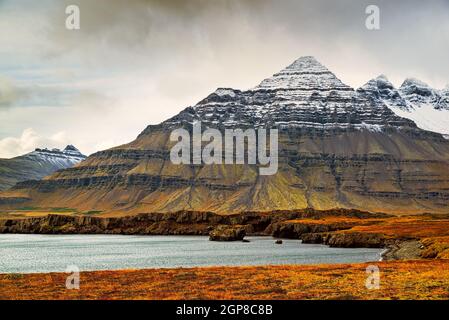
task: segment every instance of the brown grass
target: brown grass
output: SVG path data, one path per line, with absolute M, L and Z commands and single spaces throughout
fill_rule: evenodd
M 411 216 L 384 218 L 369 218 L 365 219 L 348 217 L 337 217 L 331 216 L 318 219 L 298 219 L 286 221 L 282 223 L 293 223 L 311 225 L 345 225 L 353 226 L 349 229 L 337 231 L 347 233 L 354 232 L 383 234 L 387 238 L 392 238 L 397 239 L 408 238 L 423 239 L 432 237 L 444 237 L 449 236 L 449 219 L 445 219 L 425 216 Z
M 386 219 L 379 223 L 367 225 L 363 225 L 355 226 L 347 232 L 381 233 L 383 234 L 388 238 L 414 238 L 421 239 L 429 237 L 436 237 L 449 236 L 449 220 L 445 219 L 427 219 L 423 217 L 405 217 L 401 218 L 394 218 Z
M 380 290 L 368 290 L 365 285 L 367 264 L 318 265 L 312 266 L 271 266 L 249 267 L 224 267 L 161 269 L 85 272 L 81 274 L 80 290 L 66 290 L 65 283 L 67 274 L 61 273 L 14 275 L 0 275 L 0 299 L 7 299 L 449 299 L 449 260 L 420 260 L 418 261 L 386 262 L 374 262 L 381 270 Z

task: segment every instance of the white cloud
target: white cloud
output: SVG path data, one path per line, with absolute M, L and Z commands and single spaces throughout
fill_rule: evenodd
M 69 144 L 67 135 L 64 131 L 58 132 L 48 137 L 43 136 L 38 134 L 33 128 L 27 128 L 22 132 L 21 136 L 17 137 L 7 137 L 0 140 L 0 158 L 9 158 L 24 154 L 32 151 L 36 148 L 45 148 L 43 147 L 52 148 L 62 148 Z

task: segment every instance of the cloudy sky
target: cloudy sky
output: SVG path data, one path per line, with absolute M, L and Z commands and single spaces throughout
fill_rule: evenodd
M 313 55 L 347 84 L 356 87 L 383 73 L 398 87 L 406 77 L 416 77 L 436 88 L 444 88 L 449 82 L 449 1 L 387 0 L 336 0 L 332 1 L 302 0 L 89 0 L 0 0 L 0 157 L 11 157 L 31 151 L 36 147 L 63 147 L 70 142 L 87 154 L 131 141 L 149 124 L 159 123 L 188 106 L 193 105 L 218 87 L 251 88 L 303 55 Z M 81 16 L 81 30 L 67 30 L 65 8 L 72 4 L 79 5 Z M 365 8 L 372 3 L 380 8 L 380 30 L 367 30 Z

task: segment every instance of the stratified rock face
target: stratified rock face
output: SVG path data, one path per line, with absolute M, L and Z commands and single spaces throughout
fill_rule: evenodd
M 409 78 L 405 80 L 399 89 L 394 88 L 385 76 L 381 76 L 372 80 L 356 91 L 367 96 L 378 104 L 383 104 L 391 109 L 397 115 L 414 121 L 419 127 L 423 129 L 440 133 L 444 135 L 449 135 L 449 91 L 448 87 L 442 90 L 437 90 L 432 88 L 424 82 L 413 78 Z
M 394 101 L 399 108 L 403 97 L 383 78 L 370 83 L 368 88 L 356 91 L 344 84 L 328 70 L 311 57 L 303 57 L 251 90 L 219 89 L 194 106 L 186 109 L 174 117 L 158 125 L 149 126 L 131 143 L 94 154 L 75 167 L 57 172 L 44 180 L 24 182 L 16 186 L 7 196 L 30 198 L 33 206 L 65 207 L 129 214 L 143 212 L 173 212 L 181 210 L 209 211 L 224 214 L 248 211 L 266 211 L 308 208 L 322 209 L 347 208 L 398 213 L 429 212 L 449 212 L 449 143 L 439 134 L 419 129 L 413 121 L 397 116 L 384 101 Z M 260 176 L 257 165 L 174 165 L 169 158 L 169 152 L 174 143 L 169 140 L 171 130 L 183 127 L 190 130 L 192 122 L 200 120 L 204 128 L 279 128 L 279 171 L 271 176 Z
M 162 124 L 177 127 L 181 123 L 191 123 L 197 119 L 212 127 L 248 127 L 308 128 L 323 130 L 338 128 L 345 128 L 377 130 L 386 125 L 415 127 L 413 122 L 397 116 L 390 110 L 383 105 L 372 104 L 364 95 L 356 94 L 352 88 L 344 84 L 332 73 L 312 57 L 303 57 L 270 78 L 264 80 L 252 90 L 244 91 L 220 88 L 192 108 L 188 108 L 173 118 Z
M 37 149 L 34 151 L 24 155 L 10 159 L 0 159 L 0 190 L 4 190 L 13 186 L 18 182 L 33 179 L 40 179 L 55 172 L 55 171 L 71 167 L 77 164 L 86 158 L 81 152 L 72 145 L 68 145 L 64 150 L 54 149 Z

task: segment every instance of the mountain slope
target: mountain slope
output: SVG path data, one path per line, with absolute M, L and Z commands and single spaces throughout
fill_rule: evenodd
M 302 208 L 331 209 L 336 207 L 400 213 L 433 212 L 448 212 L 449 198 L 449 143 L 439 134 L 419 129 L 413 121 L 398 116 L 384 103 L 375 99 L 365 91 L 356 91 L 344 84 L 331 72 L 312 57 L 303 57 L 273 76 L 263 81 L 254 89 L 243 91 L 227 88 L 218 89 L 196 105 L 187 108 L 177 115 L 158 125 L 150 125 L 131 143 L 93 154 L 76 167 L 59 171 L 41 181 L 30 181 L 21 183 L 4 195 L 3 203 L 11 203 L 11 197 L 19 197 L 36 206 L 57 206 L 129 214 L 141 212 L 166 212 L 182 210 L 212 211 L 224 214 L 246 211 L 265 211 Z M 169 138 L 171 131 L 181 127 L 191 131 L 191 124 L 197 120 L 201 120 L 203 126 L 223 130 L 227 128 L 279 128 L 279 170 L 275 175 L 263 176 L 259 174 L 258 165 L 175 165 L 170 161 L 169 152 L 174 143 Z
M 40 179 L 53 173 L 58 170 L 68 168 L 73 166 L 86 158 L 79 150 L 69 144 L 64 150 L 54 149 L 50 150 L 46 149 L 37 149 L 34 151 L 24 155 L 10 159 L 0 159 L 0 190 L 4 190 L 13 186 L 18 182 L 33 179 Z
M 437 132 L 449 137 L 449 86 L 442 90 L 433 89 L 426 84 L 419 80 L 411 78 L 405 80 L 398 90 L 390 83 L 386 77 L 382 75 L 375 79 L 371 80 L 357 91 L 365 94 L 366 93 L 378 103 L 383 103 L 393 111 L 396 115 L 413 120 L 421 129 Z

